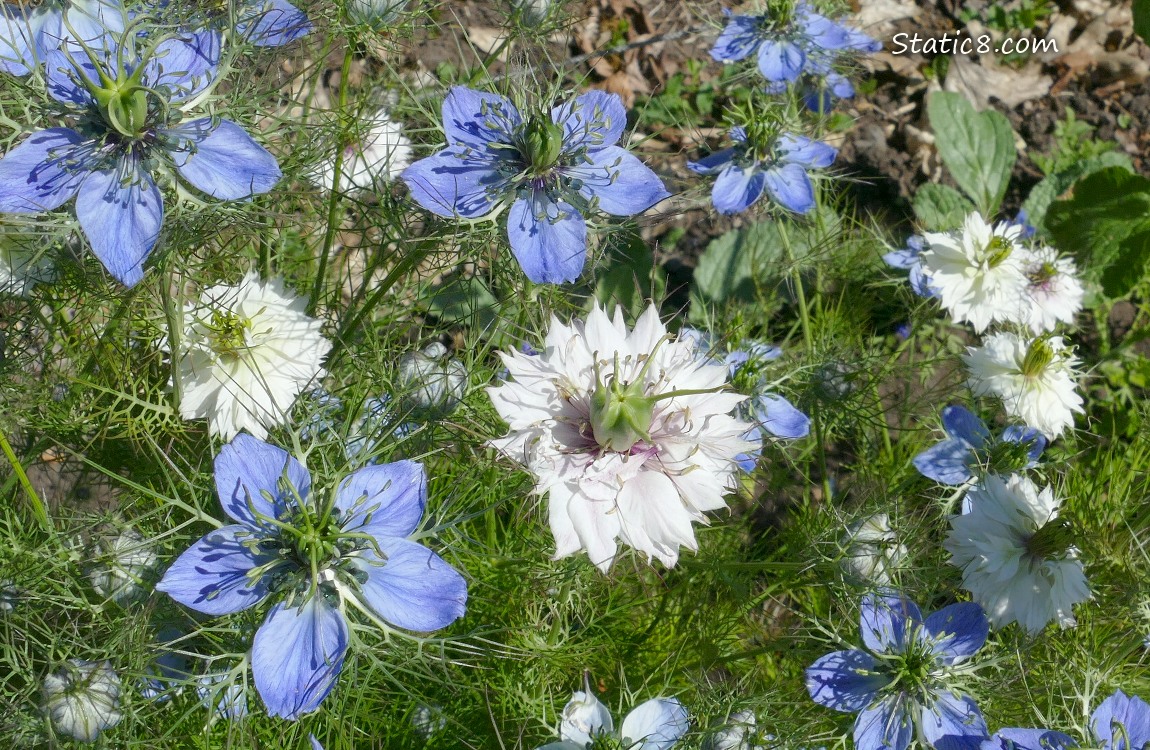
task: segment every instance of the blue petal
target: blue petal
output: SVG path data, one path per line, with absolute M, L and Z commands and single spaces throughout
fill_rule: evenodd
M 488 153 L 490 144 L 509 145 L 513 143 L 513 137 L 522 124 L 521 116 L 511 101 L 500 95 L 473 90 L 462 86 L 453 86 L 445 98 L 442 107 L 443 126 L 448 146 L 453 147 L 463 146 Z
M 876 595 L 868 594 L 863 600 L 860 613 L 860 631 L 863 642 L 873 653 L 903 653 L 907 645 L 908 631 L 917 629 L 917 624 L 922 623 L 922 615 L 917 605 L 903 596 L 895 594 Z
M 1128 697 L 1123 691 L 1118 690 L 1102 702 L 1091 716 L 1090 727 L 1093 735 L 1100 745 L 1107 750 L 1140 750 L 1150 743 L 1150 705 L 1137 696 Z
M 888 698 L 873 706 L 862 711 L 856 719 L 853 732 L 854 750 L 906 750 L 912 739 L 914 727 L 914 718 L 899 694 Z
M 74 196 L 80 184 L 88 174 L 80 158 L 91 149 L 91 144 L 81 146 L 84 142 L 81 136 L 71 129 L 55 128 L 34 133 L 0 159 L 0 211 L 18 213 L 36 213 L 55 209 Z M 78 161 L 82 163 L 76 166 L 64 166 Z
M 760 43 L 759 24 L 761 18 L 757 16 L 733 15 L 717 39 L 710 52 L 713 59 L 720 62 L 730 62 L 740 60 L 750 55 Z
M 830 19 L 812 11 L 809 6 L 805 6 L 796 13 L 806 41 L 824 49 L 833 51 L 842 49 L 847 45 L 849 37 L 846 29 Z
M 284 450 L 241 432 L 228 444 L 221 449 L 214 462 L 214 469 L 217 493 L 225 513 L 234 520 L 253 528 L 260 528 L 264 523 L 257 516 L 274 519 L 280 519 L 290 505 L 296 505 L 295 494 L 306 500 L 310 489 L 310 474 L 302 464 Z M 294 493 L 280 482 L 285 474 L 288 483 L 296 489 Z
M 206 534 L 181 555 L 168 569 L 155 588 L 168 594 L 177 601 L 200 612 L 215 615 L 234 613 L 255 605 L 267 596 L 269 575 L 265 574 L 253 582 L 247 575 L 248 571 L 275 559 L 275 554 L 253 552 L 253 535 L 250 529 L 241 525 L 229 525 Z
M 596 90 L 584 93 L 552 109 L 551 115 L 553 122 L 563 127 L 563 152 L 568 153 L 584 148 L 592 150 L 612 146 L 621 139 L 626 123 L 626 110 L 620 97 L 616 94 Z
M 1031 444 L 1027 453 L 1028 463 L 1022 468 L 1032 468 L 1037 465 L 1038 460 L 1041 456 L 1047 444 L 1047 438 L 1040 432 L 1034 428 L 1012 425 L 1004 429 L 1002 436 L 1003 442 L 1027 443 Z
M 848 99 L 854 97 L 855 93 L 854 87 L 851 80 L 840 74 L 832 72 L 826 75 L 826 83 L 835 97 L 842 99 Z
M 758 396 L 754 401 L 754 408 L 755 416 L 763 430 L 777 437 L 792 439 L 802 438 L 809 434 L 810 419 L 784 398 L 774 394 L 767 393 Z
M 630 216 L 643 212 L 660 201 L 670 196 L 659 177 L 637 158 L 619 146 L 610 146 L 587 153 L 588 163 L 567 169 L 568 175 L 584 182 L 580 192 L 585 198 L 598 198 L 598 208 L 609 214 L 619 216 Z
M 571 282 L 578 278 L 585 263 L 586 251 L 586 227 L 583 217 L 569 204 L 552 202 L 540 192 L 535 199 L 519 198 L 511 207 L 507 221 L 509 241 L 513 253 L 529 279 L 536 283 L 556 283 Z
M 240 18 L 236 27 L 239 34 L 256 46 L 268 47 L 285 45 L 307 34 L 312 30 L 312 26 L 304 13 L 285 0 L 249 0 L 236 10 Z
M 49 95 L 57 101 L 82 107 L 90 107 L 95 105 L 91 93 L 82 83 L 80 79 L 85 79 L 95 85 L 99 84 L 100 78 L 95 65 L 87 57 L 71 55 L 61 50 L 52 50 L 47 53 L 45 59 L 46 84 Z
M 716 209 L 723 214 L 733 214 L 745 210 L 760 198 L 766 184 L 766 176 L 757 163 L 742 167 L 732 162 L 718 176 L 712 190 L 712 201 Z
M 956 439 L 947 439 L 920 453 L 913 460 L 913 464 L 922 475 L 942 484 L 957 486 L 975 477 L 968 466 L 975 457 L 970 446 L 965 441 Z
M 1078 746 L 1074 739 L 1060 732 L 1045 729 L 1005 728 L 995 733 L 987 743 L 983 743 L 980 750 L 1069 750 Z
M 890 267 L 901 269 L 909 269 L 921 263 L 919 256 L 919 252 L 904 248 L 885 253 L 882 257 L 883 261 Z
M 687 161 L 687 167 L 696 173 L 705 175 L 716 174 L 726 167 L 733 159 L 738 149 L 732 147 L 711 154 L 701 159 L 697 162 Z
M 384 538 L 378 541 L 386 560 L 381 560 L 369 546 L 350 557 L 351 565 L 367 574 L 366 582 L 360 585 L 362 601 L 385 621 L 398 627 L 417 632 L 429 632 L 445 627 L 463 615 L 466 609 L 467 593 L 466 582 L 460 574 L 435 553 L 419 544 L 403 539 Z
M 178 102 L 203 91 L 215 78 L 221 51 L 221 37 L 217 31 L 201 31 L 183 38 L 168 38 L 158 44 L 156 51 L 146 64 L 145 82 L 152 87 L 167 89 L 169 101 Z
M 942 636 L 947 639 L 937 644 L 934 649 L 936 656 L 942 663 L 953 664 L 974 654 L 985 644 L 989 631 L 989 623 L 981 607 L 974 602 L 962 602 L 950 605 L 930 615 L 925 621 L 926 630 L 937 640 Z
M 161 194 L 152 177 L 141 169 L 136 156 L 124 156 L 115 168 L 92 172 L 81 184 L 77 192 L 76 209 L 77 218 L 93 252 L 115 278 L 128 287 L 135 285 L 143 276 L 143 265 L 158 240 L 163 218 L 163 207 Z
M 852 649 L 829 653 L 821 657 L 806 670 L 806 686 L 811 698 L 820 705 L 844 712 L 861 711 L 873 702 L 879 690 L 888 683 L 889 679 L 876 671 L 877 661 L 873 656 L 861 650 Z
M 976 450 L 981 449 L 991 434 L 982 420 L 961 405 L 950 405 L 942 410 L 942 419 L 944 428 L 948 435 L 966 441 Z
M 425 209 L 437 215 L 450 218 L 456 217 L 475 218 L 489 214 L 495 207 L 495 202 L 505 191 L 504 186 L 505 180 L 494 168 L 496 160 L 469 158 L 449 148 L 411 164 L 401 174 L 401 178 L 408 187 L 414 200 Z
M 924 270 L 921 262 L 911 266 L 908 281 L 914 293 L 921 297 L 928 298 L 938 298 L 941 296 L 938 290 L 931 286 L 930 276 Z
M 863 52 L 874 53 L 883 50 L 883 43 L 856 29 L 847 27 L 843 27 L 846 33 L 846 42 L 843 48 Z
M 825 168 L 832 164 L 837 154 L 837 149 L 819 141 L 813 140 L 804 136 L 784 133 L 779 138 L 776 146 L 781 153 L 781 160 L 785 163 L 797 164 L 810 168 Z
M 813 186 L 804 168 L 797 164 L 789 163 L 777 166 L 764 172 L 766 190 L 777 203 L 794 212 L 804 214 L 812 210 L 815 206 Z
M 37 49 L 35 41 L 38 34 L 36 15 L 44 13 L 44 5 L 37 9 L 24 8 L 4 3 L 0 5 L 0 72 L 15 76 L 27 75 L 37 64 Z
M 333 688 L 341 672 L 348 645 L 348 626 L 344 616 L 321 596 L 314 596 L 302 606 L 289 608 L 282 602 L 275 606 L 257 631 L 252 644 L 252 671 L 256 688 L 264 702 L 269 715 L 293 720 L 316 709 Z
M 763 76 L 769 81 L 795 81 L 800 74 L 807 56 L 799 46 L 791 42 L 782 42 L 769 40 L 763 42 L 758 52 L 758 67 Z
M 406 538 L 412 534 L 422 518 L 427 498 L 427 479 L 423 464 L 407 460 L 380 465 L 369 466 L 357 470 L 341 482 L 335 500 L 335 507 L 345 514 L 340 524 L 343 531 L 365 533 L 377 538 L 383 537 Z
M 269 191 L 281 178 L 282 174 L 274 157 L 254 140 L 243 128 L 227 120 L 213 121 L 212 117 L 187 122 L 162 132 L 167 140 L 165 148 L 183 178 L 204 193 L 220 200 L 246 199 Z
M 316 739 L 314 735 L 309 734 L 309 742 L 312 750 L 324 750 L 322 744 Z
M 966 696 L 959 696 L 950 692 L 944 692 L 938 695 L 934 705 L 924 705 L 921 710 L 920 719 L 920 730 L 929 745 L 937 750 L 979 750 L 983 741 L 989 738 L 989 732 L 984 718 L 973 700 Z

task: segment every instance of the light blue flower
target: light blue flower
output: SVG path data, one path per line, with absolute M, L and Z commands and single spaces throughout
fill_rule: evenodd
M 125 13 L 120 0 L 50 0 L 33 8 L 19 5 L 0 4 L 0 72 L 18 76 L 28 75 L 45 60 L 49 52 L 66 44 L 73 53 L 82 53 L 82 44 L 92 47 L 100 47 L 109 33 L 123 33 Z
M 593 90 L 546 112 L 531 113 L 525 118 L 509 99 L 502 96 L 455 86 L 444 100 L 441 114 L 448 147 L 411 165 L 401 175 L 418 205 L 440 216 L 472 219 L 487 216 L 508 203 L 507 229 L 510 248 L 529 279 L 537 283 L 574 282 L 584 267 L 587 246 L 585 216 L 597 210 L 620 217 L 641 213 L 670 195 L 658 177 L 640 161 L 617 144 L 626 124 L 626 112 L 619 96 Z
M 733 15 L 729 9 L 723 10 L 729 20 L 711 50 L 712 57 L 719 62 L 734 62 L 756 53 L 759 71 L 768 82 L 794 82 L 805 71 L 824 75 L 836 55 L 844 51 L 878 51 L 882 45 L 861 32 L 844 26 L 816 12 L 807 3 L 798 3 L 790 13 L 777 12 L 761 15 Z
M 909 270 L 909 282 L 913 291 L 919 296 L 929 298 L 940 298 L 940 293 L 930 285 L 929 279 L 922 266 L 921 253 L 927 249 L 925 238 L 913 234 L 908 240 L 905 248 L 889 252 L 883 255 L 883 260 L 891 267 Z
M 998 731 L 989 739 L 982 743 L 980 750 L 1069 750 L 1078 746 L 1072 738 L 1060 732 L 1043 729 L 1006 728 Z
M 905 750 L 916 737 L 920 743 L 939 750 L 979 750 L 982 741 L 989 738 L 986 723 L 973 699 L 946 689 L 949 669 L 973 655 L 985 644 L 990 624 L 978 604 L 957 602 L 925 618 L 916 605 L 898 594 L 869 595 L 862 601 L 860 629 L 864 647 L 827 653 L 806 670 L 806 686 L 815 703 L 843 712 L 858 713 L 853 732 L 855 750 Z
M 130 287 L 143 277 L 143 265 L 158 241 L 163 219 L 163 200 L 153 173 L 162 172 L 177 176 L 203 194 L 220 200 L 241 200 L 269 191 L 282 176 L 275 159 L 234 122 L 210 117 L 181 122 L 179 104 L 204 90 L 215 75 L 220 42 L 213 31 L 162 40 L 152 47 L 132 31 L 109 32 L 101 44 L 78 56 L 68 45 L 48 52 L 44 63 L 50 97 L 67 106 L 76 127 L 59 127 L 35 132 L 0 159 L 0 212 L 37 213 L 54 210 L 74 197 L 77 219 L 94 253 L 117 280 Z
M 310 500 L 311 478 L 306 468 L 287 452 L 242 433 L 222 449 L 215 462 L 216 487 L 224 510 L 235 523 L 207 533 L 172 564 L 156 588 L 196 611 L 216 615 L 239 612 L 270 598 L 277 600 L 253 638 L 251 662 L 255 686 L 271 715 L 293 719 L 316 709 L 333 688 L 343 666 L 350 636 L 343 609 L 348 603 L 393 626 L 422 633 L 443 628 L 463 615 L 467 596 L 464 578 L 432 551 L 409 539 L 421 520 L 426 502 L 426 477 L 422 466 L 410 460 L 362 468 L 343 479 L 331 500 Z
M 775 202 L 787 209 L 801 214 L 810 212 L 815 206 L 814 189 L 807 170 L 831 166 L 837 154 L 836 148 L 800 135 L 785 133 L 767 138 L 767 142 L 752 142 L 743 126 L 731 128 L 729 134 L 736 146 L 712 154 L 696 162 L 688 162 L 687 167 L 699 174 L 718 175 L 712 191 L 712 203 L 721 214 L 733 214 L 745 210 L 759 199 L 765 190 Z
M 946 485 L 960 485 L 987 471 L 998 474 L 1006 474 L 1035 466 L 1047 443 L 1045 436 L 1033 428 L 1012 425 L 1006 428 L 999 439 L 993 439 L 985 423 L 964 407 L 952 404 L 942 410 L 943 426 L 948 438 L 917 455 L 913 460 L 916 469 L 924 476 Z
M 1090 729 L 1099 746 L 1104 750 L 1142 750 L 1150 744 L 1150 704 L 1136 696 L 1127 696 L 1122 690 L 1118 690 L 1100 704 L 1091 716 Z

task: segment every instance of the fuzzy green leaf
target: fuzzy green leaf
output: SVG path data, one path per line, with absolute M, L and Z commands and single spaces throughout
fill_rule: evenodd
M 913 204 L 915 214 L 924 229 L 930 231 L 948 231 L 960 227 L 967 214 L 973 211 L 975 207 L 971 201 L 954 189 L 944 185 L 929 183 L 920 187 L 915 194 Z
M 933 93 L 928 102 L 928 113 L 936 138 L 936 145 L 943 161 L 962 190 L 972 198 L 982 213 L 989 217 L 996 213 L 1004 195 L 1016 158 L 1013 133 L 1006 117 L 992 109 L 978 114 L 963 95 L 945 92 Z

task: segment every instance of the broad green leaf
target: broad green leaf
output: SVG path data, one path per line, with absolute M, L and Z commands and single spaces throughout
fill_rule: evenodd
M 1120 152 L 1113 151 L 1101 154 L 1082 161 L 1063 171 L 1046 177 L 1034 187 L 1022 207 L 1026 211 L 1028 223 L 1042 231 L 1047 212 L 1052 202 L 1065 192 L 1079 179 L 1107 167 L 1125 167 L 1128 171 L 1132 171 L 1133 165 L 1128 155 Z
M 460 324 L 472 327 L 482 334 L 489 334 L 497 321 L 500 307 L 498 301 L 489 289 L 484 281 L 478 277 L 453 274 L 433 287 L 427 289 L 423 296 L 429 312 L 436 316 L 445 324 Z
M 973 203 L 957 191 L 947 186 L 932 183 L 928 183 L 921 186 L 915 193 L 913 204 L 915 214 L 924 229 L 936 232 L 947 231 L 961 227 L 966 216 L 975 209 Z
M 1134 30 L 1136 34 L 1142 38 L 1145 43 L 1150 44 L 1150 0 L 1133 0 L 1133 12 Z
M 1146 230 L 1130 236 L 1118 243 L 1117 251 L 1114 260 L 1102 273 L 1101 280 L 1103 291 L 1107 297 L 1114 299 L 1126 296 L 1147 274 L 1147 261 L 1150 257 L 1150 226 Z
M 978 114 L 963 95 L 947 92 L 936 92 L 928 99 L 928 113 L 936 138 L 936 146 L 943 161 L 962 190 L 972 198 L 985 217 L 990 218 L 996 213 L 1004 195 L 1016 158 L 1013 133 L 1006 117 L 992 109 Z

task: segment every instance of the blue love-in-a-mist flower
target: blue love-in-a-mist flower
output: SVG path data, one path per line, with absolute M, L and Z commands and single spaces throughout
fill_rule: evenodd
M 831 166 L 838 151 L 829 145 L 790 133 L 769 133 L 761 137 L 750 138 L 746 128 L 738 126 L 731 129 L 729 134 L 735 145 L 686 165 L 694 172 L 707 175 L 718 174 L 712 193 L 713 204 L 720 213 L 731 214 L 741 212 L 757 201 L 765 190 L 776 203 L 795 213 L 807 213 L 815 207 L 814 189 L 807 170 Z
M 348 623 L 342 610 L 349 604 L 374 618 L 401 629 L 424 632 L 443 628 L 463 615 L 468 595 L 463 577 L 433 551 L 409 539 L 422 518 L 427 496 L 426 476 L 420 463 L 404 461 L 361 468 L 342 480 L 333 498 L 310 499 L 311 478 L 306 468 L 287 452 L 242 433 L 222 449 L 215 461 L 216 487 L 225 512 L 235 523 L 206 534 L 172 564 L 157 587 L 191 609 L 216 616 L 241 611 L 272 597 L 278 598 L 254 637 L 250 659 L 255 686 L 271 715 L 293 719 L 316 709 L 333 688 L 343 666 L 348 644 Z
M 1123 691 L 1118 690 L 1102 702 L 1091 715 L 1090 730 L 1095 746 L 1104 750 L 1140 750 L 1150 745 L 1150 704 L 1136 696 L 1127 696 Z M 1039 728 L 1029 729 L 1010 728 L 997 731 L 989 741 L 983 744 L 981 750 L 1068 750 L 1080 746 L 1074 739 L 1058 731 Z
M 777 7 L 770 14 L 754 15 L 736 15 L 725 9 L 729 21 L 711 49 L 712 58 L 721 62 L 734 62 L 756 53 L 759 72 L 770 82 L 795 82 L 804 71 L 825 76 L 838 54 L 847 51 L 879 51 L 881 43 L 856 30 L 842 25 L 814 11 L 810 5 L 800 2 L 789 12 Z
M 823 113 L 829 112 L 833 108 L 835 100 L 853 98 L 855 94 L 854 85 L 847 77 L 839 73 L 832 71 L 824 75 L 805 73 L 794 83 L 800 93 L 800 99 L 805 107 L 812 112 Z M 777 95 L 785 93 L 793 84 L 781 81 L 767 83 L 765 89 L 768 93 Z
M 808 693 L 816 703 L 843 712 L 858 713 L 853 732 L 855 750 L 905 750 L 916 736 L 920 743 L 941 750 L 976 750 L 989 736 L 982 714 L 972 699 L 946 688 L 950 670 L 977 652 L 988 637 L 989 623 L 980 606 L 973 603 L 954 603 L 925 618 L 916 604 L 897 594 L 869 595 L 862 600 L 860 629 L 864 648 L 836 651 L 823 656 L 805 671 Z
M 23 5 L 0 4 L 0 72 L 18 76 L 27 75 L 46 59 L 47 53 L 67 42 L 76 53 L 82 51 L 79 42 L 93 46 L 99 46 L 106 34 L 123 32 L 124 14 L 120 0 L 50 0 L 35 7 Z
M 994 440 L 984 422 L 961 405 L 951 405 L 942 410 L 943 426 L 948 438 L 920 453 L 913 460 L 915 467 L 923 475 L 945 485 L 960 485 L 985 472 L 1004 474 L 1035 466 L 1047 443 L 1045 436 L 1039 431 L 1029 427 L 1012 425 L 1005 428 L 1000 438 Z
M 1066 750 L 1077 747 L 1077 743 L 1069 736 L 1057 731 L 1042 729 L 1005 728 L 998 731 L 988 740 L 982 743 L 980 750 Z
M 216 73 L 220 39 L 215 32 L 202 32 L 155 42 L 141 37 L 130 23 L 122 33 L 108 33 L 97 46 L 87 45 L 82 56 L 70 43 L 47 53 L 44 63 L 50 96 L 68 107 L 74 126 L 36 131 L 0 159 L 0 212 L 37 213 L 56 209 L 74 197 L 77 219 L 94 253 L 118 281 L 130 287 L 143 277 L 143 264 L 157 243 L 163 219 L 163 200 L 153 173 L 171 172 L 207 196 L 224 200 L 247 199 L 271 189 L 282 176 L 275 158 L 234 122 L 212 117 L 183 121 L 178 105 L 206 89 Z
M 910 271 L 908 279 L 912 289 L 918 296 L 929 298 L 940 298 L 940 293 L 930 285 L 929 276 L 924 272 L 921 255 L 927 248 L 925 238 L 917 235 L 913 235 L 907 239 L 906 248 L 888 252 L 882 256 L 885 263 L 891 267 Z
M 229 11 L 227 3 L 215 10 L 172 0 L 155 0 L 152 4 L 160 16 L 173 21 L 183 28 L 227 30 L 227 24 L 234 24 L 235 36 L 258 47 L 273 47 L 285 45 L 310 33 L 313 28 L 305 13 L 286 0 L 238 0 L 234 6 L 234 11 Z
M 442 117 L 448 147 L 409 166 L 401 176 L 420 206 L 440 216 L 472 219 L 486 216 L 509 203 L 507 227 L 510 248 L 529 279 L 538 283 L 573 282 L 582 271 L 586 254 L 586 215 L 598 209 L 615 217 L 639 214 L 670 195 L 656 174 L 618 144 L 626 123 L 626 112 L 619 96 L 599 91 L 588 92 L 550 110 L 523 114 L 504 96 L 454 86 L 443 102 Z

